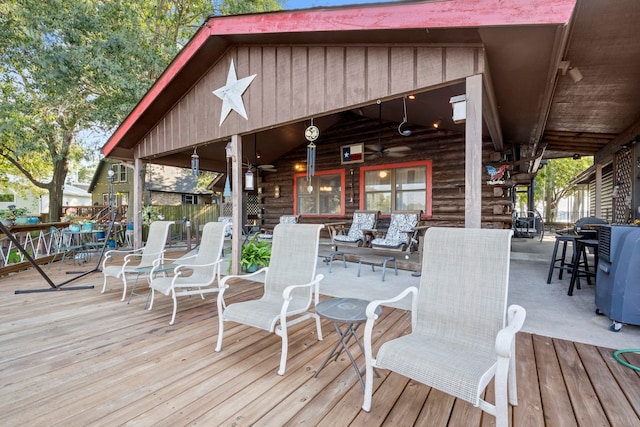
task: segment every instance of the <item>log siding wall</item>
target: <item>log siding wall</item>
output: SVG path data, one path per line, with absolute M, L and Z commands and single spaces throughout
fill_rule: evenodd
M 453 135 L 440 138 L 425 137 L 410 137 L 403 140 L 403 145 L 411 146 L 412 150 L 408 156 L 403 158 L 385 158 L 367 161 L 361 164 L 344 166 L 346 182 L 343 191 L 348 194 L 351 181 L 350 169 L 354 169 L 354 203 L 349 203 L 346 196 L 344 220 L 350 220 L 355 210 L 360 208 L 361 197 L 360 188 L 360 167 L 424 160 L 432 160 L 432 216 L 423 220 L 424 225 L 464 227 L 465 221 L 465 165 L 464 135 Z M 294 177 L 299 171 L 294 170 L 294 165 L 306 158 L 306 152 L 303 147 L 285 156 L 276 164 L 278 173 L 263 173 L 261 177 L 262 197 L 262 222 L 270 227 L 277 224 L 281 215 L 293 214 L 294 194 Z M 511 228 L 511 200 L 506 187 L 485 184 L 489 179 L 488 173 L 484 169 L 482 192 L 482 228 Z M 321 171 L 330 169 L 335 170 L 340 163 L 340 147 L 345 142 L 326 139 L 317 142 L 316 170 Z M 341 220 L 341 218 L 310 215 L 302 215 L 301 222 L 310 223 L 332 222 Z M 491 163 L 490 156 L 494 152 L 492 142 L 483 142 L 483 164 Z M 280 198 L 274 198 L 274 189 L 277 184 L 280 189 Z M 361 141 L 367 144 L 377 141 Z

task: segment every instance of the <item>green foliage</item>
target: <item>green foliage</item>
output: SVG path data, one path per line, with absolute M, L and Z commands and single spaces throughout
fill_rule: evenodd
M 555 222 L 557 213 L 557 206 L 560 200 L 572 194 L 577 189 L 570 183 L 577 175 L 589 167 L 593 164 L 593 157 L 584 157 L 577 160 L 570 158 L 552 159 L 537 173 L 534 190 L 535 200 L 540 201 L 544 201 L 545 211 L 543 216 L 547 222 Z
M 163 219 L 162 215 L 159 212 L 158 208 L 156 206 L 148 205 L 142 208 L 141 212 L 141 216 L 143 225 L 150 225 L 152 222 Z
M 214 0 L 213 2 L 217 10 L 217 14 L 224 15 L 247 14 L 245 13 L 263 12 L 276 10 L 280 10 L 281 8 L 280 2 L 276 0 L 226 0 L 220 1 Z
M 113 130 L 132 109 L 174 57 L 208 16 L 214 13 L 240 13 L 280 8 L 274 0 L 229 1 L 191 0 L 143 0 L 134 1 L 94 0 L 3 0 L 0 4 L 0 174 L 22 175 L 34 186 L 49 192 L 50 213 L 59 212 L 62 201 L 62 190 L 70 165 L 77 165 L 87 152 L 94 151 L 104 140 L 81 137 L 89 131 L 96 131 L 103 135 Z
M 247 243 L 243 245 L 241 252 L 241 268 L 246 271 L 248 267 L 255 266 L 259 268 L 265 267 L 269 265 L 271 254 L 271 242 L 264 240 L 260 240 L 257 233 Z M 230 260 L 227 271 L 230 272 L 232 264 Z
M 268 265 L 270 261 L 271 251 L 271 242 L 264 240 L 259 240 L 257 233 L 253 238 L 242 247 L 241 256 L 241 267 L 245 268 L 256 265 L 260 268 Z

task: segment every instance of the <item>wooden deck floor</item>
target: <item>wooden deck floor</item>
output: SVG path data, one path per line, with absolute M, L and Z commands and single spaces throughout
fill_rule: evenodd
M 183 298 L 180 302 L 175 326 L 169 326 L 171 299 L 160 295 L 152 312 L 143 310 L 144 297 L 135 297 L 130 304 L 120 302 L 121 290 L 112 282 L 106 294 L 100 294 L 102 274 L 92 274 L 66 286 L 93 284 L 96 289 L 39 293 L 17 294 L 13 291 L 48 287 L 33 269 L 0 280 L 0 426 L 172 425 L 281 426 L 285 425 L 372 426 L 380 425 L 471 426 L 493 425 L 495 419 L 466 403 L 395 374 L 383 372 L 376 381 L 372 412 L 361 411 L 363 392 L 347 357 L 328 365 L 316 379 L 313 375 L 337 338 L 330 322 L 323 323 L 324 341 L 317 341 L 312 325 L 300 324 L 291 329 L 290 352 L 285 376 L 276 374 L 281 342 L 277 336 L 239 325 L 227 329 L 222 353 L 214 352 L 217 327 L 215 299 Z M 640 374 L 614 361 L 613 350 L 522 333 L 517 338 L 519 406 L 512 411 L 512 426 L 640 426 Z M 408 329 L 410 320 L 407 312 L 386 308 L 378 324 L 379 331 L 395 337 Z M 252 298 L 260 293 L 260 285 L 248 281 L 229 294 L 228 302 Z M 52 268 L 56 284 L 69 279 Z M 640 365 L 640 356 L 632 354 L 630 361 Z M 359 349 L 353 352 L 363 362 Z

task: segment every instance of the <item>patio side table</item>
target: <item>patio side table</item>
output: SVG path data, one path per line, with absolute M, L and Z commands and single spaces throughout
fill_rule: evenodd
M 352 337 L 356 341 L 363 355 L 364 351 L 363 345 L 356 332 L 359 326 L 367 320 L 366 311 L 369 301 L 353 298 L 331 298 L 322 301 L 317 304 L 315 308 L 318 315 L 323 318 L 333 321 L 339 339 L 314 376 L 315 379 L 318 375 L 332 358 L 335 362 L 344 350 L 357 374 L 358 378 L 363 389 L 365 387 L 361 371 L 356 362 L 348 346 Z M 379 316 L 382 312 L 381 307 L 377 307 L 375 313 Z M 375 375 L 379 376 L 377 370 Z M 340 326 L 344 324 L 344 329 Z

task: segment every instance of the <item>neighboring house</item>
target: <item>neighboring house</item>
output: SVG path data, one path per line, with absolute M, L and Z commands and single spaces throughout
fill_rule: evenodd
M 197 180 L 192 175 L 190 170 L 174 167 L 148 164 L 146 169 L 143 200 L 145 205 L 207 204 L 212 202 L 212 191 L 206 189 L 202 190 L 197 190 Z M 133 180 L 132 169 L 121 163 L 108 163 L 103 160 L 99 163 L 89 188 L 92 204 L 97 205 L 107 205 L 109 192 L 108 171 L 110 167 L 114 171 L 113 189 L 117 206 L 128 205 L 130 198 L 133 193 Z
M 75 185 L 65 184 L 63 190 L 63 206 L 90 206 L 92 203 L 91 194 L 87 190 Z M 49 199 L 47 195 L 41 197 L 41 212 L 49 212 Z
M 23 195 L 10 189 L 0 189 L 0 209 L 5 209 L 10 205 L 14 205 L 19 208 L 23 207 L 29 209 L 29 212 L 35 215 L 38 215 L 49 212 L 49 195 L 46 193 L 39 197 L 30 191 Z M 87 206 L 91 205 L 91 195 L 84 189 L 73 185 L 65 184 L 63 191 L 63 205 L 68 206 Z
M 7 209 L 9 205 L 14 205 L 18 208 L 27 208 L 30 213 L 37 214 L 42 212 L 39 205 L 39 200 L 37 196 L 32 193 L 28 192 L 26 194 L 22 195 L 10 188 L 2 188 L 0 191 L 0 210 Z
M 212 193 L 210 190 L 197 188 L 197 179 L 193 177 L 190 169 L 178 168 L 177 167 L 148 164 L 145 177 L 145 204 L 158 205 L 203 204 L 210 204 L 212 201 Z

